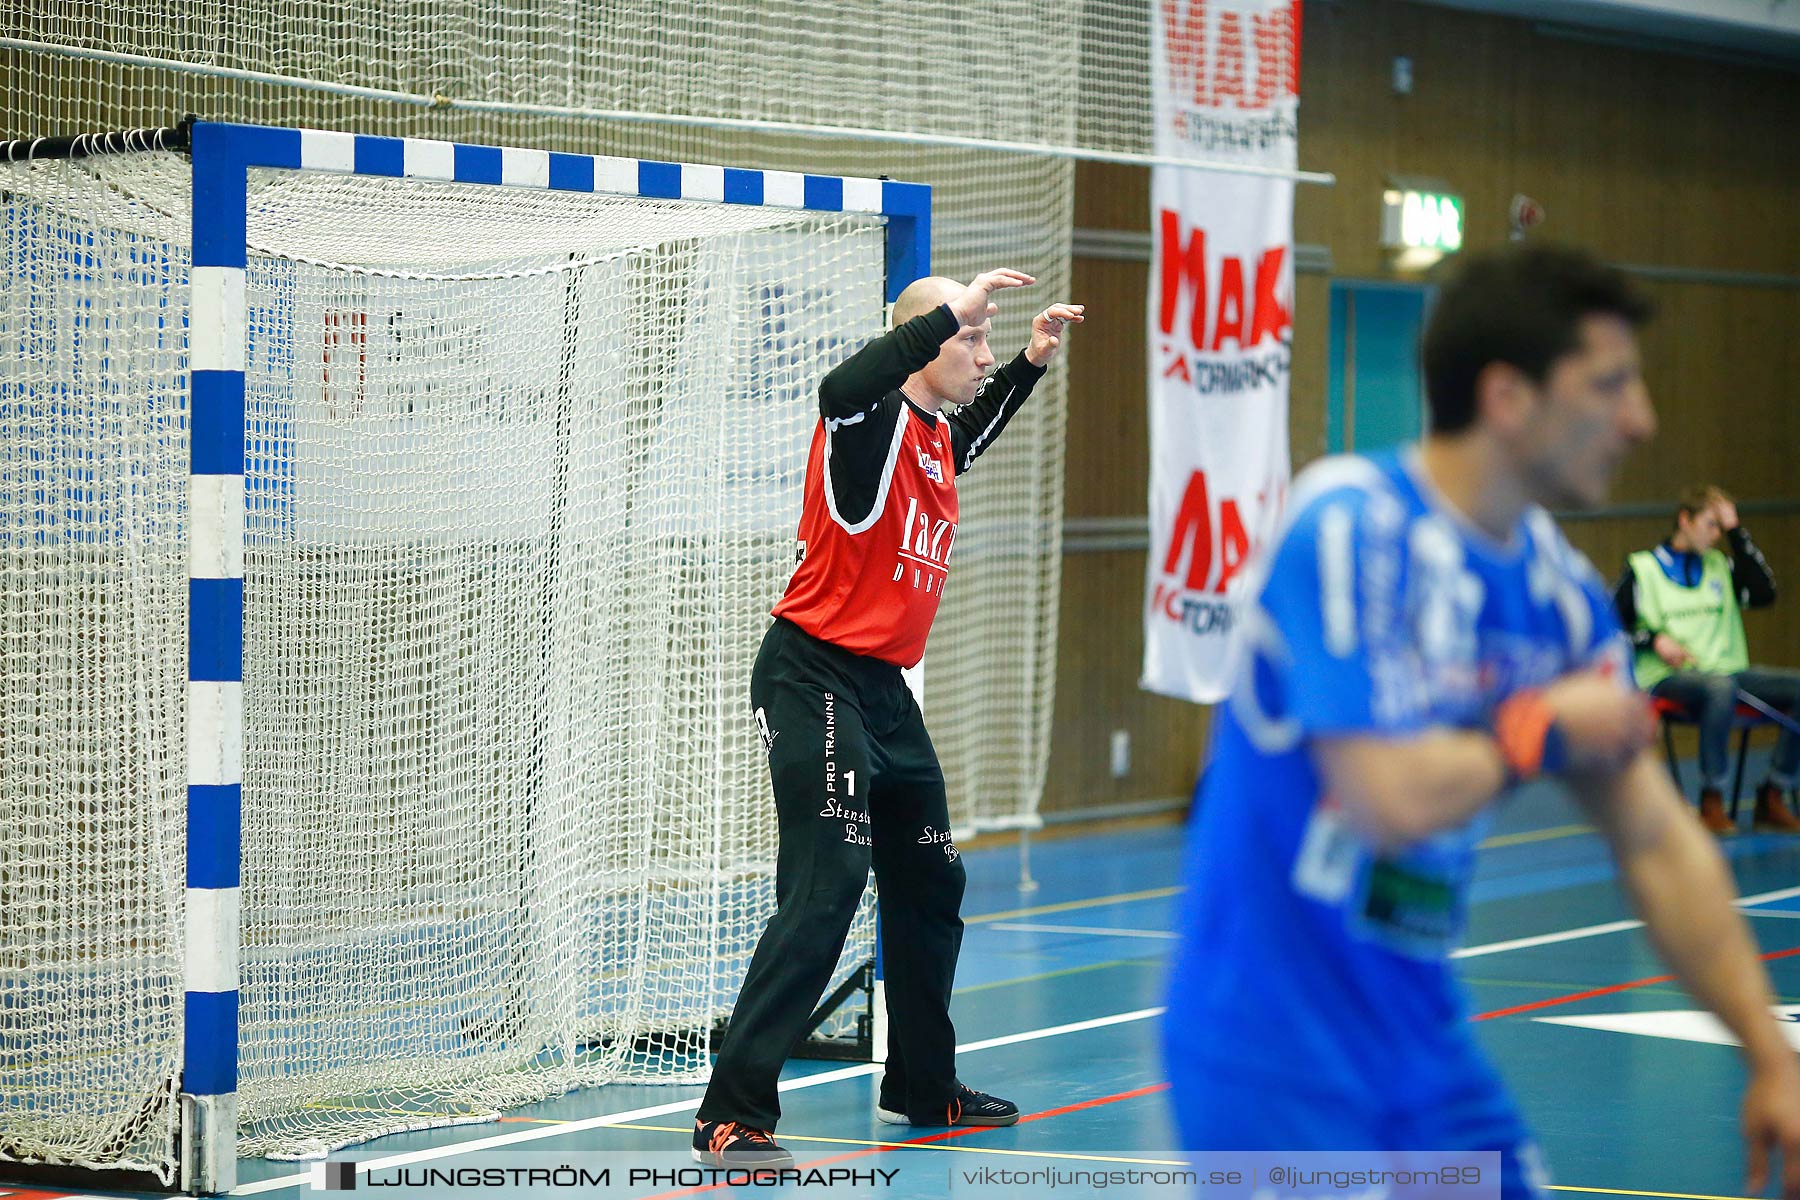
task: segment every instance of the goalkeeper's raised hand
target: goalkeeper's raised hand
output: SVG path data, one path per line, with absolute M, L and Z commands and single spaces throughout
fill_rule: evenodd
M 1035 277 L 1009 268 L 998 268 L 981 273 L 957 296 L 947 302 L 962 327 L 980 325 L 997 312 L 997 306 L 990 302 L 993 292 L 1000 289 L 1027 286 L 1036 283 Z

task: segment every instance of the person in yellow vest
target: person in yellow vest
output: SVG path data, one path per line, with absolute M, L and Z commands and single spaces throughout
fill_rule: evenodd
M 1657 547 L 1631 554 L 1614 596 L 1623 628 L 1631 633 L 1635 649 L 1634 674 L 1639 687 L 1681 705 L 1698 724 L 1701 781 L 1700 818 L 1709 830 L 1721 836 L 1737 832 L 1726 811 L 1723 794 L 1731 725 L 1739 690 L 1792 717 L 1800 717 L 1800 671 L 1750 665 L 1741 609 L 1768 606 L 1776 597 L 1775 579 L 1762 554 L 1739 523 L 1733 499 L 1716 485 L 1690 488 L 1679 497 L 1673 533 Z M 1800 740 L 1784 727 L 1774 753 L 1769 773 L 1758 789 L 1753 822 L 1758 829 L 1800 833 L 1800 822 L 1784 802 L 1800 763 Z

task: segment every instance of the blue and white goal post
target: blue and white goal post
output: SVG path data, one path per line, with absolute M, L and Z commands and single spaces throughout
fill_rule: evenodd
M 36 737 L 0 757 L 0 798 L 44 807 L 47 821 L 127 822 L 144 855 L 129 874 L 84 859 L 91 837 L 45 838 L 28 869 L 82 879 L 141 916 L 141 926 L 102 934 L 78 914 L 46 932 L 36 987 L 117 1017 L 79 1046 L 53 1027 L 60 1002 L 0 1008 L 0 1041 L 53 1037 L 61 1057 L 127 1064 L 99 1086 L 43 1065 L 20 1104 L 0 1103 L 0 1178 L 85 1177 L 207 1194 L 233 1188 L 239 1153 L 304 1158 L 392 1130 L 491 1118 L 493 1077 L 524 1099 L 610 1079 L 695 1079 L 773 900 L 774 810 L 745 689 L 757 642 L 788 573 L 819 377 L 885 323 L 886 305 L 929 269 L 930 190 L 918 184 L 200 121 L 176 131 L 0 145 L 14 307 L 38 305 L 18 381 L 0 386 L 0 439 L 33 446 L 31 487 L 0 492 L 1 603 L 42 671 L 85 713 L 118 708 L 117 754 L 169 759 L 168 771 L 95 768 L 110 748 Z M 96 557 L 113 566 L 79 603 L 108 655 L 55 655 L 70 613 L 8 581 L 90 571 Z M 866 918 L 833 987 L 876 955 Z M 88 659 L 123 654 L 125 682 L 84 681 Z M 91 944 L 97 936 L 150 958 L 123 972 Z

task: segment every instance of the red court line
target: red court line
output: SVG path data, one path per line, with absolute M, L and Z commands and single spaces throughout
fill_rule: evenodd
M 809 1170 L 887 1152 L 898 1147 L 930 1144 L 1005 1127 L 985 1126 L 965 1126 L 946 1130 L 941 1133 L 904 1141 L 891 1145 L 846 1152 L 839 1155 L 795 1165 L 802 1170 Z M 1160 1092 L 1169 1088 L 1170 1084 L 1165 1082 L 1132 1090 L 1021 1116 L 1016 1125 Z M 683 1190 L 656 1194 L 643 1200 L 675 1200 L 679 1197 L 693 1196 L 732 1186 L 724 1182 Z
M 1542 1000 L 1482 1013 L 1472 1017 L 1471 1021 L 1482 1021 L 1524 1013 L 1571 1002 L 1613 994 L 1645 986 L 1674 981 L 1676 976 L 1666 974 Z M 1788 949 L 1766 953 L 1758 956 L 1763 962 L 1800 954 L 1800 946 Z
M 1092 1099 L 1061 1107 L 1021 1116 L 1016 1125 L 1159 1092 L 1168 1089 L 1171 1085 L 1165 1082 L 1104 1097 Z M 991 1130 L 993 1126 L 968 1126 L 948 1130 L 939 1134 L 908 1140 L 902 1145 L 922 1145 Z M 881 1153 L 884 1147 L 858 1153 Z

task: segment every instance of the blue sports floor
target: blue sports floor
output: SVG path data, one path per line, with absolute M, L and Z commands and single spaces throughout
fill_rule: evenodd
M 1077 1182 L 1010 1189 L 981 1181 L 983 1170 L 1150 1168 L 1175 1161 L 1156 1042 L 1163 962 L 1171 944 L 1182 829 L 1172 823 L 1101 836 L 1039 839 L 1031 850 L 1038 890 L 1021 894 L 1014 847 L 968 852 L 967 931 L 954 1002 L 963 1080 L 1016 1101 L 1026 1116 L 1013 1129 L 916 1131 L 879 1124 L 874 1117 L 871 1068 L 795 1061 L 785 1077 L 780 1135 L 806 1167 L 900 1171 L 876 1186 L 715 1188 L 637 1186 L 604 1193 L 669 1199 L 689 1195 L 1078 1196 L 1176 1195 L 1169 1190 Z M 1559 796 L 1537 791 L 1509 804 L 1483 854 L 1463 968 L 1483 1038 L 1536 1129 L 1560 1195 L 1660 1197 L 1743 1197 L 1744 1164 L 1735 1121 L 1742 1075 L 1734 1048 L 1707 1041 L 1686 1013 L 1695 1005 L 1669 982 L 1615 890 L 1604 848 Z M 629 1163 L 683 1167 L 698 1087 L 612 1086 L 573 1094 L 511 1113 L 502 1123 L 390 1136 L 344 1153 L 373 1168 L 482 1166 L 574 1162 L 611 1164 L 616 1185 Z M 1800 1006 L 1800 839 L 1747 833 L 1724 843 L 1781 1003 Z M 280 1198 L 315 1194 L 303 1165 L 246 1160 L 239 1193 Z M 451 1188 L 432 1195 L 493 1194 Z

